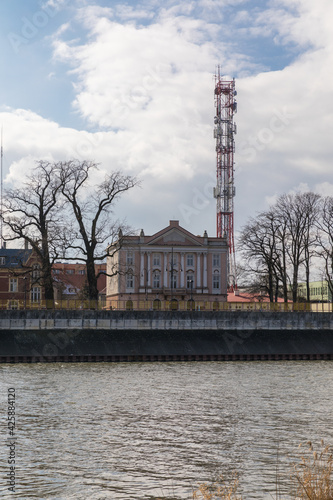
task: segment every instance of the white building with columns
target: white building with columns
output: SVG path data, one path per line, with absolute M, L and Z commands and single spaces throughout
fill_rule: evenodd
M 227 301 L 227 256 L 228 248 L 226 238 L 208 237 L 206 230 L 203 236 L 196 236 L 180 226 L 178 220 L 171 220 L 168 226 L 151 236 L 146 236 L 142 229 L 139 236 L 120 236 L 119 251 L 113 252 L 119 242 L 109 247 L 109 256 L 107 260 L 107 276 L 106 299 L 107 307 L 118 309 L 172 309 L 176 310 L 201 309 L 219 309 L 220 303 Z

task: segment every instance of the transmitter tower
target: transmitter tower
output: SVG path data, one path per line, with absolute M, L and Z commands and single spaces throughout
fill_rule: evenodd
M 235 147 L 234 136 L 236 133 L 236 127 L 233 118 L 237 110 L 235 80 L 229 80 L 222 78 L 219 65 L 215 77 L 214 104 L 215 105 L 214 130 L 214 137 L 216 140 L 216 164 L 217 184 L 214 190 L 214 196 L 217 201 L 217 237 L 227 239 L 229 249 L 228 258 L 228 287 L 231 292 L 237 289 L 236 279 L 236 270 L 234 236 L 234 198 L 235 194 L 234 177 L 234 157 Z

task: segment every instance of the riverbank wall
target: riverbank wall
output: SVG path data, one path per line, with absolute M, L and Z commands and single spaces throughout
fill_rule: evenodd
M 92 310 L 70 311 L 43 310 L 9 311 L 0 311 L 0 363 L 35 362 L 90 362 L 105 361 L 109 362 L 168 361 L 203 361 L 309 359 L 328 360 L 333 359 L 333 313 L 290 312 L 232 311 L 209 312 L 201 311 L 96 311 Z

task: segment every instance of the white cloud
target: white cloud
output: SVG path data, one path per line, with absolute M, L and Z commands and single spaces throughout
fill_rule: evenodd
M 189 207 L 191 229 L 200 232 L 203 226 L 213 235 L 215 228 L 214 199 L 208 197 L 215 171 L 215 147 L 213 137 L 213 73 L 217 63 L 222 65 L 223 73 L 236 77 L 239 111 L 235 118 L 238 126 L 236 141 L 236 188 L 235 209 L 236 223 L 240 224 L 251 214 L 266 207 L 266 202 L 298 185 L 330 192 L 333 149 L 330 133 L 333 123 L 333 90 L 330 84 L 333 78 L 333 36 L 330 24 L 333 14 L 333 6 L 329 0 L 273 0 L 255 8 L 247 1 L 201 0 L 197 2 L 167 2 L 159 9 L 154 1 L 135 6 L 121 4 L 106 8 L 86 2 L 85 8 L 79 9 L 76 18 L 60 27 L 54 35 L 54 59 L 71 67 L 68 76 L 73 82 L 75 94 L 74 108 L 98 134 L 64 128 L 31 112 L 15 110 L 8 111 L 12 121 L 10 126 L 12 165 L 10 179 L 14 180 L 25 161 L 45 155 L 52 158 L 87 157 L 102 163 L 100 175 L 112 168 L 121 168 L 144 179 L 142 190 L 121 206 L 135 226 L 166 225 L 169 218 L 184 216 L 184 206 Z M 289 63 L 278 71 L 269 71 L 269 53 L 266 58 L 251 52 L 251 43 L 261 43 L 265 53 L 265 40 L 279 48 Z M 201 205 L 198 192 L 208 185 Z M 165 221 L 155 223 L 156 217 Z
M 114 130 L 117 134 L 118 144 L 115 149 L 128 168 L 137 174 L 155 177 L 171 184 L 180 179 L 189 179 L 209 163 L 214 167 L 214 146 L 210 122 L 213 115 L 213 83 L 211 69 L 215 67 L 216 49 L 211 41 L 204 42 L 202 37 L 214 36 L 215 28 L 197 20 L 172 18 L 168 12 L 164 11 L 159 22 L 139 27 L 131 23 L 124 25 L 105 18 L 94 24 L 95 37 L 84 45 L 74 46 L 61 42 L 54 44 L 58 58 L 73 61 L 78 79 L 77 95 L 75 106 L 93 125 L 97 125 L 103 130 Z
M 46 119 L 29 110 L 15 109 L 7 109 L 0 113 L 0 121 L 5 124 L 3 132 L 4 152 L 5 179 L 6 183 L 15 183 L 22 179 L 22 177 L 34 165 L 37 160 L 43 159 L 51 161 L 73 159 L 71 158 L 91 159 L 95 159 L 99 160 L 97 153 L 104 139 L 97 133 L 93 134 L 68 128 L 62 128 L 56 123 Z
M 315 185 L 314 191 L 322 196 L 326 197 L 327 196 L 333 196 L 333 183 L 328 182 L 325 182 Z

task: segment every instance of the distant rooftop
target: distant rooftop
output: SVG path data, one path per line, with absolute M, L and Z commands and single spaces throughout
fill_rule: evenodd
M 20 249 L 4 248 L 0 248 L 0 268 L 8 268 L 19 267 L 26 263 L 31 255 L 32 251 L 31 249 Z

